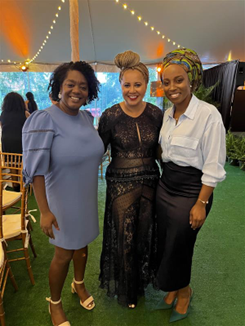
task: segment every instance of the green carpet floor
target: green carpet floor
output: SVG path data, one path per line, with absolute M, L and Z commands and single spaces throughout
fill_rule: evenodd
M 227 177 L 223 183 L 219 184 L 215 191 L 213 208 L 204 226 L 199 234 L 196 246 L 193 264 L 192 285 L 194 292 L 190 315 L 187 319 L 180 321 L 175 325 L 184 326 L 245 326 L 245 173 L 237 167 L 226 165 Z M 62 298 L 67 317 L 72 326 L 84 325 L 89 326 L 122 326 L 126 325 L 157 326 L 169 325 L 168 321 L 172 311 L 155 311 L 155 303 L 162 297 L 162 293 L 156 293 L 149 287 L 144 298 L 140 298 L 137 308 L 132 310 L 119 306 L 116 300 L 107 297 L 104 290 L 100 290 L 98 278 L 101 247 L 105 193 L 105 180 L 99 180 L 99 211 L 101 234 L 89 247 L 89 256 L 85 279 L 87 287 L 95 299 L 96 307 L 93 311 L 86 311 L 80 306 L 78 297 L 70 292 L 73 271 L 72 264 L 64 288 Z M 7 283 L 4 299 L 7 326 L 52 326 L 48 312 L 48 304 L 44 297 L 49 296 L 48 277 L 48 269 L 53 253 L 53 248 L 46 237 L 40 230 L 38 213 L 34 213 L 38 221 L 34 226 L 34 230 L 32 234 L 38 256 L 35 260 L 30 250 L 30 256 L 36 284 L 32 286 L 29 280 L 24 261 L 11 263 L 19 288 L 18 292 L 14 292 L 11 282 Z M 35 198 L 31 196 L 29 208 L 36 208 Z

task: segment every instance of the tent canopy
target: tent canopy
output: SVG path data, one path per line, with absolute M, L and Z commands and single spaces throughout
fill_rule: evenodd
M 174 49 L 179 45 L 193 49 L 198 53 L 203 63 L 220 63 L 229 60 L 227 59 L 245 61 L 245 1 L 241 0 L 168 0 L 126 0 L 117 2 L 113 0 L 78 0 L 79 6 L 79 35 L 80 59 L 90 62 L 113 64 L 113 59 L 117 53 L 130 49 L 140 54 L 142 62 L 149 64 L 159 63 L 166 53 Z M 53 0 L 0 0 L 0 20 L 1 24 L 0 45 L 0 71 L 12 71 L 19 69 L 14 67 L 13 62 L 22 62 L 35 55 L 45 39 L 48 41 L 38 56 L 30 66 L 30 70 L 37 71 L 49 71 L 47 65 L 53 65 L 71 60 L 69 1 Z M 127 4 L 128 8 L 124 9 L 122 4 Z M 132 10 L 136 11 L 134 15 L 130 14 Z M 141 21 L 137 20 L 139 16 L 143 17 Z M 57 10 L 58 6 L 61 6 L 61 11 Z M 52 22 L 56 18 L 56 25 Z M 12 60 L 8 65 L 7 60 Z M 147 20 L 148 26 L 144 25 Z M 50 35 L 48 40 L 45 36 Z M 59 17 L 55 18 L 57 12 Z M 48 34 L 49 29 L 52 35 Z M 165 35 L 164 40 L 161 35 Z

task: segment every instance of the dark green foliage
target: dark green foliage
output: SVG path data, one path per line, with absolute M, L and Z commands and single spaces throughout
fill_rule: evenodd
M 199 88 L 194 94 L 197 98 L 208 103 L 214 105 L 217 109 L 220 105 L 221 104 L 213 100 L 212 95 L 213 90 L 218 86 L 219 82 L 218 82 L 212 86 L 206 88 L 202 83 Z
M 231 159 L 232 160 L 237 159 L 237 155 L 236 151 L 238 144 L 238 137 L 236 137 L 230 130 L 227 132 L 226 139 L 226 151 L 227 157 Z
M 236 160 L 240 162 L 240 168 L 243 169 L 245 168 L 245 137 L 234 135 L 230 130 L 227 132 L 226 139 L 226 153 L 230 163 L 234 162 Z

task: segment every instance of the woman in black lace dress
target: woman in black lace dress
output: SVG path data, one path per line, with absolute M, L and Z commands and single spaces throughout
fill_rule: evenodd
M 121 84 L 124 101 L 109 108 L 102 114 L 99 125 L 99 133 L 105 145 L 105 151 L 110 143 L 112 160 L 106 171 L 107 192 L 104 228 L 103 248 L 101 258 L 101 271 L 100 275 L 101 287 L 107 289 L 107 294 L 112 297 L 116 295 L 120 304 L 125 305 L 133 309 L 137 303 L 137 296 L 144 294 L 144 289 L 149 283 L 153 274 L 153 258 L 155 251 L 154 240 L 155 219 L 154 204 L 155 192 L 159 176 L 158 166 L 155 161 L 158 138 L 162 120 L 162 112 L 158 107 L 143 101 L 149 78 L 149 72 L 145 65 L 141 63 L 138 55 L 130 50 L 116 56 L 115 63 L 121 70 L 119 80 Z

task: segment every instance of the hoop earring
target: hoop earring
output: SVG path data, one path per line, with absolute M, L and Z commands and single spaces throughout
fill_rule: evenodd
M 58 98 L 61 99 L 62 97 L 62 96 L 60 92 L 59 91 Z
M 90 104 L 89 103 L 89 98 L 87 98 L 86 101 L 86 105 Z

